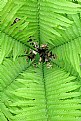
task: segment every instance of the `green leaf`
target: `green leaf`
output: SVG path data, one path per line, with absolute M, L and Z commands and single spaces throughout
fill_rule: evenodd
M 81 14 L 81 4 L 80 0 L 76 2 L 75 0 L 44 0 L 0 0 L 0 121 L 81 121 Z M 45 59 L 49 60 L 49 62 L 42 62 L 40 59 L 43 53 Z M 30 57 L 34 51 L 36 52 L 32 62 Z M 41 49 L 41 52 L 37 51 Z

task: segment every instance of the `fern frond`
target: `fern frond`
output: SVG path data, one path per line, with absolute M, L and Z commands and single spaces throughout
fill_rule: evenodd
M 62 28 L 60 32 L 60 30 L 57 30 L 61 36 L 62 37 L 55 37 L 54 40 L 51 40 L 51 44 L 52 44 L 51 48 L 53 48 L 54 45 L 54 47 L 57 46 L 57 47 L 68 42 L 73 41 L 78 38 L 81 37 L 81 27 L 80 29 L 81 23 L 80 18 L 78 14 L 74 14 L 76 15 L 67 16 L 73 21 L 73 24 L 69 27 L 66 28 L 66 30 L 62 30 Z
M 47 69 L 46 67 L 42 68 L 44 69 L 44 81 L 43 78 L 43 74 L 41 64 L 40 66 L 36 68 L 32 67 L 28 68 L 15 79 L 6 90 L 2 96 L 2 99 L 5 104 L 8 108 L 8 111 L 13 115 L 9 117 L 9 115 L 8 114 L 8 119 L 10 119 L 10 121 L 39 121 L 43 120 L 45 121 L 49 120 L 54 121 L 52 120 L 61 121 L 72 121 L 72 120 L 76 121 L 81 119 L 80 115 L 81 111 L 80 112 L 81 107 L 79 103 L 81 102 L 80 95 L 81 95 L 79 89 L 80 91 L 80 85 L 79 81 L 76 77 L 72 76 L 71 76 L 62 69 L 59 68 L 55 66 L 51 69 Z M 7 98 L 8 98 L 6 101 L 4 100 Z M 69 114 L 69 118 L 68 116 Z
M 27 50 L 28 52 L 28 48 L 32 48 L 35 49 L 26 41 L 28 41 L 30 36 L 34 36 L 35 33 L 37 37 L 36 31 L 37 32 L 38 25 L 38 21 L 36 15 L 38 10 L 35 7 L 37 6 L 35 1 L 30 1 L 29 3 L 25 1 L 19 1 L 21 2 L 15 1 L 7 1 L 0 14 L 0 36 L 1 34 L 0 41 L 1 39 L 0 46 L 1 53 L 0 56 L 0 63 L 2 63 L 2 62 L 4 58 L 4 57 L 13 56 L 13 60 L 20 55 L 24 55 L 26 53 L 23 51 Z M 15 24 L 14 21 L 15 19 L 18 19 Z M 33 13 L 33 9 L 34 8 L 35 8 L 34 10 L 34 16 Z M 26 15 L 22 12 L 27 13 L 27 15 Z M 29 12 L 30 10 L 31 12 L 31 15 Z M 31 6 L 32 6 L 32 10 L 31 10 Z M 29 11 L 27 10 L 29 9 Z M 23 15 L 23 16 L 21 15 L 23 14 Z M 25 9 L 26 8 L 28 9 Z
M 7 0 L 0 0 L 0 12 L 1 12 L 7 2 Z
M 15 41 L 15 39 L 11 37 L 10 37 L 4 33 L 0 32 L 0 63 L 2 63 L 3 59 L 6 57 L 13 57 L 13 60 L 15 60 L 17 56 L 18 57 L 20 55 L 24 55 L 26 50 L 29 50 L 27 49 L 31 46 L 28 47 L 25 45 L 17 41 Z
M 54 49 L 53 52 L 54 53 L 57 55 L 57 59 L 53 61 L 56 63 L 60 66 L 66 69 L 66 70 L 74 75 L 79 75 L 81 78 L 81 66 L 80 68 L 81 64 L 81 49 L 80 51 L 81 45 L 81 39 L 80 41 L 81 37 L 79 37 L 73 41 L 69 42 Z
M 81 22 L 80 18 L 81 6 L 80 0 L 77 5 L 73 0 L 74 3 L 70 2 L 70 0 L 57 0 L 59 1 L 51 0 L 12 0 L 4 1 L 0 7 L 0 121 L 81 121 L 81 85 L 80 81 L 81 73 L 80 65 L 81 53 L 81 40 L 80 42 L 81 36 Z M 52 62 L 59 66 L 52 65 L 49 69 L 45 62 L 41 64 L 38 62 L 38 66 L 33 64 L 30 66 L 29 62 L 26 62 L 26 58 L 20 57 L 26 53 L 25 51 L 30 52 L 30 48 L 34 50 L 41 48 L 40 44 L 45 44 L 51 43 L 50 44 L 47 50 L 50 46 L 52 50 L 52 54 L 56 54 L 56 59 Z M 35 48 L 29 44 L 28 39 L 34 38 L 34 41 L 31 42 L 37 41 L 39 45 L 39 48 Z M 49 54 L 49 52 L 46 53 Z
M 20 41 L 22 41 L 26 43 L 28 37 L 32 36 L 37 32 L 38 24 L 37 26 L 38 22 L 38 21 L 36 17 L 37 17 L 37 2 L 35 1 L 30 0 L 32 1 L 28 2 L 30 1 L 26 2 L 28 1 L 19 1 L 21 2 L 15 1 L 10 1 L 10 2 L 8 1 L 1 13 L 1 24 L 0 22 L 1 26 L 1 31 L 2 31 L 9 35 L 10 36 L 11 36 Z M 20 20 L 16 21 L 18 22 L 14 24 L 13 23 L 16 18 Z M 31 8 L 32 6 L 32 10 Z
M 20 73 L 24 71 L 28 66 L 27 61 L 26 63 L 25 58 L 21 58 L 19 59 L 14 62 L 13 63 L 10 59 L 6 59 L 5 62 L 4 60 L 2 66 L 0 63 L 0 111 L 1 119 L 0 117 L 1 121 L 5 120 L 4 121 L 10 120 L 8 121 L 12 121 L 11 119 L 12 115 L 9 110 L 9 106 L 5 104 L 7 103 L 6 102 L 10 101 L 11 98 L 11 96 L 13 101 L 14 97 L 15 96 L 10 95 L 9 91 L 8 90 L 8 89 L 13 90 L 14 87 L 17 87 L 17 85 L 15 85 L 15 80 L 20 74 Z
M 39 13 L 41 14 L 39 16 L 40 20 L 39 18 L 40 32 L 40 37 L 42 42 L 45 42 L 42 40 L 46 40 L 44 41 L 50 43 L 56 44 L 55 45 L 59 43 L 58 40 L 58 37 L 63 39 L 61 33 L 60 34 L 61 29 L 63 32 L 66 28 L 67 27 L 71 26 L 72 22 L 73 24 L 73 19 L 72 21 L 69 17 L 68 19 L 68 14 L 75 14 L 79 11 L 80 13 L 80 7 L 81 7 L 78 3 L 78 5 L 70 2 L 64 1 L 61 2 L 60 0 L 59 1 L 55 1 L 51 0 L 52 1 L 46 0 L 42 0 L 44 1 L 40 1 L 40 9 Z M 59 40 L 62 43 L 60 39 Z
M 48 120 L 55 121 L 53 120 L 60 121 L 76 121 L 81 120 L 80 113 L 79 107 L 80 108 L 81 108 L 80 103 L 79 105 L 80 99 L 80 94 L 79 90 L 80 88 L 80 84 L 78 80 L 74 76 L 70 76 L 69 73 L 64 72 L 64 70 L 62 69 L 60 69 L 56 67 L 52 68 L 54 69 L 48 69 L 48 70 L 46 69 L 44 70 L 46 90 L 47 103 L 48 115 Z

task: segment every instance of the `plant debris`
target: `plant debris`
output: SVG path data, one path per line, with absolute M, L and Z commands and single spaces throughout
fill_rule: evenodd
M 11 25 L 11 26 L 18 22 L 20 19 L 18 18 L 16 18 L 12 24 Z
M 49 64 L 50 66 L 48 67 L 51 67 L 50 62 L 52 59 L 56 59 L 57 58 L 56 54 L 51 54 L 53 53 L 49 51 L 48 48 L 47 44 L 43 44 L 39 47 L 37 42 L 33 41 L 32 37 L 30 36 L 28 41 L 26 41 L 30 43 L 30 45 L 32 45 L 36 50 L 37 51 L 33 50 L 30 50 L 30 51 L 27 58 L 31 60 L 31 61 L 34 60 L 35 60 L 40 63 L 43 62 L 43 63 L 46 62 L 46 63 L 49 62 L 48 66 Z

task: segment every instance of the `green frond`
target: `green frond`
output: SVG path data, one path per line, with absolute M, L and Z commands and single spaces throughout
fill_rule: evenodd
M 36 68 L 32 67 L 26 68 L 28 69 L 24 71 L 19 75 L 21 76 L 14 76 L 15 78 L 12 83 L 10 83 L 9 87 L 5 89 L 1 99 L 2 99 L 3 105 L 4 106 L 5 103 L 6 107 L 4 107 L 7 111 L 7 114 L 4 113 L 6 112 L 1 109 L 1 110 L 7 117 L 10 121 L 39 121 L 43 120 L 45 121 L 49 120 L 54 121 L 54 120 L 59 121 L 72 121 L 72 120 L 76 121 L 76 119 L 80 120 L 81 119 L 80 115 L 81 111 L 80 112 L 81 107 L 79 103 L 80 103 L 81 99 L 80 98 L 80 83 L 78 79 L 77 81 L 77 78 L 73 76 L 71 76 L 62 69 L 60 69 L 54 66 L 52 69 L 48 69 L 45 67 L 43 68 L 44 72 L 44 79 L 43 81 L 42 69 L 41 64 L 40 66 Z M 8 110 L 5 108 L 8 107 Z M 6 101 L 4 100 L 7 99 Z M 69 118 L 68 116 L 69 114 Z
M 9 110 L 8 108 L 9 108 L 8 104 L 6 105 L 7 102 L 11 100 L 10 99 L 12 96 L 12 101 L 14 98 L 15 97 L 10 95 L 10 94 L 8 90 L 11 89 L 9 90 L 13 90 L 14 87 L 17 87 L 17 85 L 15 85 L 15 80 L 20 74 L 20 73 L 24 71 L 28 66 L 27 61 L 26 63 L 25 58 L 20 58 L 14 62 L 13 62 L 9 59 L 5 59 L 7 60 L 3 61 L 3 65 L 0 65 L 0 116 L 1 114 L 0 120 L 2 121 L 4 121 L 2 120 L 7 121 L 8 118 L 10 120 L 8 121 L 12 121 L 11 119 L 12 115 Z
M 76 121 L 81 120 L 80 114 L 80 110 L 78 110 L 76 109 L 81 107 L 78 102 L 79 101 L 80 101 L 79 95 L 80 97 L 80 92 L 76 90 L 78 89 L 79 91 L 80 87 L 80 84 L 76 78 L 76 77 L 68 75 L 70 74 L 63 71 L 65 70 L 55 67 L 52 69 L 48 69 L 48 70 L 46 69 L 44 70 L 45 74 L 44 73 L 45 77 L 46 93 L 47 100 L 48 116 L 48 120 L 55 121 Z
M 35 49 L 26 41 L 28 41 L 30 36 L 34 36 L 34 34 L 36 34 L 35 38 L 37 38 L 37 34 L 38 22 L 36 15 L 37 13 L 37 9 L 36 5 L 37 6 L 35 1 L 31 1 L 28 3 L 25 1 L 15 2 L 17 1 L 7 1 L 7 2 L 2 10 L 0 14 L 0 41 L 1 39 L 0 46 L 0 51 L 1 51 L 0 58 L 0 62 L 1 64 L 4 58 L 5 57 L 10 56 L 12 57 L 13 55 L 13 59 L 14 61 L 16 57 L 22 55 L 23 55 L 26 53 L 23 51 L 28 50 L 28 48 L 32 48 Z M 35 11 L 33 14 L 33 8 L 35 8 L 34 11 Z M 32 10 L 30 10 L 30 9 L 32 5 Z M 13 22 L 16 21 L 16 23 Z M 28 10 L 29 8 L 29 12 Z M 24 13 L 26 14 L 23 14 Z
M 7 2 L 7 0 L 0 0 L 0 10 L 1 12 Z
M 52 46 L 51 47 L 59 46 L 68 42 L 73 41 L 76 39 L 81 37 L 81 26 L 80 28 L 81 24 L 81 21 L 78 14 L 74 14 L 76 15 L 67 16 L 73 21 L 73 24 L 69 27 L 66 28 L 66 30 L 60 29 L 62 30 L 58 30 L 58 31 L 61 36 L 62 37 L 57 37 L 57 36 L 53 39 L 51 40 Z
M 21 43 L 17 41 L 15 41 L 15 39 L 11 37 L 10 37 L 4 33 L 0 32 L 0 63 L 2 63 L 3 59 L 6 57 L 13 57 L 13 60 L 15 60 L 15 58 L 21 55 L 24 55 L 26 50 L 29 50 L 27 49 L 31 46 L 28 47 L 22 43 Z
M 15 2 L 17 1 L 11 1 L 7 2 L 7 3 L 4 8 L 1 12 L 1 21 L 0 26 L 1 24 L 1 31 L 2 31 L 9 35 L 10 36 L 11 36 L 20 41 L 24 41 L 26 43 L 28 37 L 33 36 L 35 33 L 36 35 L 37 29 L 37 27 L 38 21 L 36 17 L 37 13 L 37 2 L 35 1 L 26 2 L 24 1 L 20 2 L 22 1 L 18 2 L 19 1 Z M 14 20 L 17 18 L 18 19 L 17 23 L 14 24 Z M 32 10 L 31 8 L 32 6 Z
M 53 52 L 54 53 L 57 55 L 57 59 L 53 61 L 55 62 L 55 63 L 64 68 L 69 72 L 73 74 L 74 75 L 79 75 L 81 78 L 81 66 L 80 68 L 81 64 L 81 49 L 80 51 L 81 45 L 81 37 L 78 37 L 76 38 L 70 42 L 64 44 L 54 49 Z
M 0 121 L 81 121 L 81 14 L 81 0 L 77 1 L 78 0 L 61 0 L 55 1 L 57 0 L 0 0 Z M 49 51 L 46 56 L 52 53 L 51 57 L 49 57 L 50 62 L 44 64 L 41 60 L 41 53 L 38 52 L 40 48 L 42 49 L 41 45 L 45 45 L 46 43 L 47 47 L 46 49 Z M 29 60 L 26 55 L 30 54 L 34 49 L 37 54 L 33 61 Z M 33 45 L 38 47 L 34 48 L 30 43 L 36 43 Z M 36 60 L 37 56 L 39 55 L 37 63 Z
M 80 7 L 81 7 L 80 5 L 69 2 L 63 1 L 62 2 L 59 0 L 60 1 L 56 1 L 50 0 L 52 1 L 47 0 L 43 0 L 43 1 L 38 2 L 40 3 L 40 10 L 39 14 L 40 13 L 39 17 L 40 17 L 39 21 L 40 29 L 40 38 L 42 42 L 43 43 L 47 42 L 50 43 L 54 43 L 55 45 L 59 43 L 58 41 L 58 37 L 59 37 L 59 41 L 61 41 L 60 38 L 62 38 L 63 39 L 61 34 L 60 32 L 65 30 L 66 28 L 66 31 L 68 27 L 71 26 L 71 25 L 73 22 L 74 21 L 67 17 L 68 15 L 69 14 L 76 14 L 78 11 L 78 9 L 80 13 Z

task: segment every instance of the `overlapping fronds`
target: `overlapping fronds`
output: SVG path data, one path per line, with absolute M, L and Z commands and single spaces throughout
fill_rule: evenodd
M 14 89 L 14 86 L 16 88 L 18 84 L 15 84 L 16 81 L 15 80 L 19 75 L 20 73 L 24 71 L 27 67 L 28 65 L 25 59 L 26 58 L 19 58 L 19 59 L 14 62 L 13 62 L 9 59 L 5 59 L 7 60 L 3 61 L 3 65 L 0 65 L 0 121 L 8 121 L 6 120 L 12 121 L 11 118 L 12 114 L 10 113 L 8 104 L 5 104 L 9 101 L 12 101 L 13 103 L 14 96 L 10 95 L 10 93 L 9 89 L 12 90 Z
M 45 0 L 41 0 L 40 3 L 40 14 L 39 18 L 40 17 L 39 21 L 40 29 L 40 37 L 42 42 L 44 43 L 44 41 L 50 43 L 55 43 L 55 46 L 57 42 L 60 43 L 56 40 L 59 39 L 56 37 L 62 37 L 61 33 L 58 31 L 63 31 L 67 28 L 66 27 L 70 26 L 73 22 L 70 18 L 67 17 L 68 14 L 76 14 L 77 12 L 81 12 L 80 7 L 81 9 L 81 6 L 70 2 L 63 1 Z
M 60 32 L 61 37 L 54 37 L 56 38 L 52 41 L 53 47 L 56 46 L 62 45 L 63 44 L 74 40 L 80 37 L 81 37 L 81 26 L 80 28 L 81 25 L 80 14 L 76 14 L 74 15 L 69 16 L 68 14 L 68 18 L 70 18 L 73 22 L 72 26 L 66 28 L 66 30 L 60 30 L 62 31 L 58 30 L 59 34 Z
M 28 50 L 28 47 L 25 45 L 17 41 L 15 41 L 15 39 L 11 37 L 10 37 L 4 33 L 0 32 L 0 63 L 2 63 L 3 59 L 6 57 L 12 57 L 14 61 L 15 59 L 15 58 L 21 55 L 24 55 L 26 53 L 24 52 Z
M 0 6 L 0 121 L 81 121 L 81 48 L 81 7 L 81 1 L 73 0 L 72 1 L 68 0 L 57 0 L 59 1 L 53 0 L 2 0 Z M 49 60 L 53 60 L 51 64 L 50 62 L 47 64 L 42 62 L 41 59 L 42 57 L 38 50 L 43 50 L 39 47 L 42 47 L 41 44 L 49 44 L 47 47 L 47 55 L 56 56 L 48 59 Z M 33 63 L 30 66 L 29 62 L 31 62 L 26 56 L 30 53 L 31 55 L 31 49 L 36 50 L 36 54 L 38 51 L 39 58 L 38 63 Z M 30 41 L 34 42 L 36 47 L 35 49 L 32 44 L 30 46 Z M 48 52 L 49 47 L 52 52 Z M 45 54 L 43 51 L 43 56 Z M 34 57 L 35 62 L 36 61 Z
M 70 74 L 63 71 L 65 70 L 63 70 L 59 68 L 55 67 L 51 69 L 43 69 L 45 70 L 44 75 L 45 73 L 45 79 L 46 93 L 47 105 L 48 117 L 48 121 L 80 121 L 81 119 L 81 117 L 80 112 L 81 114 L 80 107 L 81 107 L 80 104 L 80 95 L 81 95 L 79 90 L 80 88 L 80 83 L 78 79 L 76 79 L 76 77 L 68 75 Z
M 30 39 L 28 38 L 35 35 L 33 34 L 36 34 L 36 39 L 37 37 L 37 33 L 38 27 L 37 10 L 38 12 L 37 7 L 37 2 L 31 0 L 30 2 L 26 1 L 7 1 L 0 14 L 0 52 L 1 50 L 0 55 L 0 62 L 1 64 L 5 56 L 6 57 L 10 55 L 8 54 L 10 54 L 12 58 L 13 55 L 13 59 L 14 61 L 16 57 L 20 55 L 24 55 L 25 53 L 24 51 L 29 49 L 27 48 L 33 48 L 27 41 Z M 31 8 L 32 6 L 32 10 Z M 9 53 L 11 52 L 11 54 Z
M 13 115 L 12 117 L 12 121 L 36 121 L 40 120 L 39 121 L 43 120 L 47 121 L 46 112 L 46 106 L 45 102 L 46 102 L 45 96 L 45 92 L 44 85 L 42 78 L 42 73 L 41 68 L 34 68 L 32 67 L 28 68 L 25 72 L 21 73 L 21 74 L 20 78 L 17 78 L 15 82 L 15 85 L 17 84 L 16 83 L 21 86 L 18 87 L 16 85 L 13 90 L 11 90 L 11 95 L 14 95 L 14 99 L 11 100 L 14 102 L 10 102 L 9 105 L 10 111 Z M 10 88 L 8 89 L 10 90 Z
M 80 50 L 81 46 L 81 23 L 78 17 L 78 15 L 73 15 L 72 18 L 73 19 L 75 24 L 73 24 L 73 26 L 69 28 L 63 33 L 62 32 L 62 37 L 58 39 L 61 40 L 60 42 L 59 40 L 59 45 L 57 45 L 53 51 L 53 54 L 54 52 L 57 56 L 57 58 L 54 62 L 58 64 L 59 66 L 63 67 L 68 71 L 72 73 L 74 75 L 79 75 L 81 78 L 81 66 L 80 68 L 81 64 L 81 48 Z M 65 41 L 62 41 L 63 39 Z M 63 42 L 64 44 L 61 43 Z
M 0 25 L 1 25 L 0 29 L 1 27 L 0 31 L 2 31 L 16 39 L 20 41 L 22 41 L 26 42 L 28 37 L 31 36 L 32 36 L 36 33 L 37 29 L 37 22 L 38 24 L 37 20 L 36 15 L 37 17 L 37 2 L 35 1 L 29 0 L 31 1 L 15 1 L 11 0 L 13 1 L 8 1 L 7 3 L 1 12 L 0 17 L 1 15 L 0 22 L 1 20 Z M 31 8 L 32 6 L 32 10 Z
M 81 103 L 80 94 L 81 96 L 79 89 L 80 91 L 80 83 L 78 79 L 75 78 L 77 77 L 71 76 L 63 70 L 56 67 L 54 67 L 51 69 L 44 68 L 44 79 L 43 76 L 41 64 L 40 66 L 36 68 L 34 67 L 30 67 L 26 69 L 26 71 L 23 65 L 20 69 L 17 64 L 17 66 L 11 62 L 11 63 L 13 67 L 14 71 L 8 72 L 7 70 L 7 75 L 6 73 L 4 77 L 2 76 L 1 77 L 1 85 L 2 89 L 4 88 L 1 93 L 1 120 L 5 119 L 4 121 L 7 119 L 10 121 L 39 121 L 48 121 L 46 120 L 55 121 L 53 120 L 60 121 L 76 121 L 81 120 L 80 113 L 81 113 L 80 108 L 81 110 L 80 101 Z M 5 67 L 4 72 L 8 66 L 9 67 L 8 71 L 9 69 L 13 68 L 9 66 L 11 64 L 9 63 L 4 63 L 4 64 L 0 70 L 1 70 L 1 75 L 2 75 L 3 67 L 4 69 Z M 5 82 L 6 86 L 5 88 L 3 85 Z M 22 72 L 22 70 L 25 70 L 25 71 Z M 15 71 L 16 69 L 16 73 Z M 7 81 L 8 79 L 8 83 Z

